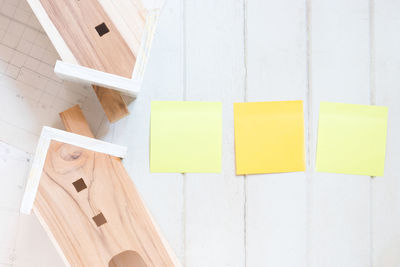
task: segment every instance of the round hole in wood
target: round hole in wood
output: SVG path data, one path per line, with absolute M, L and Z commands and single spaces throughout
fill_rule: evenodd
M 147 266 L 140 255 L 136 252 L 131 250 L 127 250 L 120 253 L 116 255 L 111 259 L 109 263 L 109 267 L 147 267 Z

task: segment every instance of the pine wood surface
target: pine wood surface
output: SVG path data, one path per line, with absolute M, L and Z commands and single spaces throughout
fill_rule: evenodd
M 40 0 L 43 7 L 65 42 L 80 65 L 102 71 L 128 78 L 131 78 L 135 61 L 135 56 L 112 21 L 106 13 L 98 1 L 94 0 L 80 1 L 74 1 L 60 0 L 56 1 L 46 0 Z M 100 37 L 95 27 L 103 23 L 109 28 L 109 32 Z
M 99 86 L 93 85 L 93 88 L 99 100 L 108 119 L 111 123 L 115 122 L 124 117 L 130 114 L 126 103 L 120 93 L 114 90 Z
M 94 138 L 94 136 L 78 104 L 64 111 L 59 114 L 64 126 L 67 131 L 82 135 L 89 137 Z
M 79 147 L 52 140 L 48 150 L 35 203 L 35 212 L 45 224 L 48 230 L 60 248 L 63 254 L 71 266 L 110 266 L 114 267 L 131 266 L 180 266 L 178 261 L 159 231 L 119 158 L 102 153 L 95 152 Z M 67 130 L 88 136 L 93 135 L 80 109 L 77 105 L 59 114 Z M 121 256 L 113 257 L 121 253 Z
M 108 266 L 109 262 L 113 256 L 127 250 L 135 251 L 140 255 L 147 266 L 176 266 L 157 231 L 149 214 L 119 158 L 100 153 L 93 152 L 79 147 L 55 141 L 52 141 L 49 148 L 35 203 L 35 209 L 45 222 L 71 266 Z M 87 187 L 78 193 L 73 183 L 81 178 L 84 180 Z M 101 213 L 107 222 L 98 227 L 92 218 Z

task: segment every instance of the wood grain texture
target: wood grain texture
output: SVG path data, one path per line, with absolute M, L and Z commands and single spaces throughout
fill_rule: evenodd
M 372 65 L 373 69 L 371 99 L 377 105 L 387 105 L 389 110 L 388 121 L 387 144 L 385 168 L 383 177 L 376 177 L 372 179 L 372 238 L 372 261 L 371 266 L 377 267 L 396 266 L 400 266 L 400 174 L 400 141 L 399 137 L 400 131 L 400 107 L 399 103 L 400 95 L 399 85 L 400 81 L 399 70 L 400 54 L 399 50 L 400 42 L 400 37 L 398 33 L 400 26 L 400 1 L 386 1 L 374 1 L 374 5 L 371 6 L 372 17 L 371 26 L 372 49 Z
M 76 59 L 55 26 L 51 21 L 46 11 L 43 7 L 39 0 L 26 0 L 44 30 L 51 41 L 54 47 L 63 61 L 73 64 L 78 64 Z M 7 14 L 10 15 L 12 14 Z
M 311 80 L 312 90 L 312 143 L 311 151 L 316 152 L 316 146 L 319 110 L 320 101 L 325 101 L 360 104 L 370 104 L 369 83 L 370 74 L 369 63 L 370 58 L 369 41 L 369 3 L 362 0 L 349 1 L 343 0 L 334 1 L 324 0 L 313 0 L 311 8 L 311 36 L 312 48 L 311 52 L 312 76 Z M 324 173 L 314 173 L 312 178 L 309 227 L 310 261 L 308 266 L 315 267 L 323 266 L 328 267 L 358 267 L 371 266 L 370 259 L 370 188 L 370 177 L 364 176 Z M 312 170 L 314 171 L 315 155 L 312 159 Z M 331 255 L 341 255 L 335 258 Z
M 111 123 L 115 122 L 124 117 L 129 115 L 129 111 L 125 102 L 125 101 L 119 92 L 114 90 L 99 86 L 92 85 L 95 92 L 99 101 L 102 106 L 105 113 L 108 119 Z
M 185 267 L 223 266 L 240 267 L 245 265 L 244 185 L 242 176 L 235 176 L 233 122 L 233 102 L 243 101 L 244 91 L 244 70 L 243 1 L 237 1 L 225 0 L 221 1 L 206 0 L 202 1 L 186 1 L 185 10 L 186 24 L 185 28 L 186 44 L 186 101 L 222 101 L 223 122 L 222 127 L 222 148 L 223 154 L 221 174 L 202 174 L 190 173 L 186 174 L 185 197 L 186 208 L 185 245 Z
M 85 118 L 79 105 L 76 105 L 64 111 L 59 114 L 66 130 L 70 132 L 82 135 L 89 137 L 94 138 L 94 136 Z
M 129 176 L 125 170 L 120 159 L 106 154 L 95 152 L 71 145 L 52 141 L 49 147 L 35 203 L 35 213 L 42 218 L 54 238 L 71 266 L 108 266 L 111 259 L 122 252 L 127 251 L 136 251 L 147 267 L 154 266 L 179 266 L 178 262 L 161 236 Z M 78 192 L 72 183 L 81 178 L 85 181 L 87 188 L 82 191 Z M 106 222 L 99 227 L 93 218 L 99 214 L 103 215 Z
M 297 100 L 304 100 L 305 121 L 307 130 L 307 80 L 306 35 L 306 6 L 304 1 L 288 0 L 280 1 L 248 0 L 247 49 L 248 53 L 247 70 L 247 102 L 268 101 Z M 307 175 L 303 172 L 255 175 L 247 175 L 247 218 L 247 266 L 255 266 L 306 267 L 307 235 Z
M 110 266 L 114 267 L 133 266 L 143 267 L 156 266 L 180 266 L 176 257 L 160 233 L 151 216 L 144 204 L 132 181 L 125 170 L 120 159 L 106 154 L 95 152 L 75 146 L 55 141 L 51 141 L 47 154 L 35 203 L 35 213 L 39 216 L 52 237 L 71 266 Z M 68 131 L 89 136 L 93 135 L 78 105 L 59 114 Z
M 135 252 L 131 251 L 127 251 L 119 254 L 115 256 L 110 260 L 109 267 L 127 267 L 131 266 L 138 267 L 146 267 L 146 266 L 145 262 L 141 259 L 140 255 Z
M 79 64 L 83 66 L 125 77 L 131 78 L 135 62 L 135 56 L 115 26 L 98 1 L 94 0 L 80 1 L 75 1 L 61 0 L 57 1 L 45 0 L 40 0 L 43 7 Z M 109 32 L 100 37 L 95 27 L 103 23 L 109 28 Z
M 142 0 L 120 0 L 116 1 L 112 0 L 98 0 L 101 5 L 106 12 L 130 47 L 136 57 L 138 56 L 141 47 L 142 35 L 144 30 L 147 12 L 143 5 Z

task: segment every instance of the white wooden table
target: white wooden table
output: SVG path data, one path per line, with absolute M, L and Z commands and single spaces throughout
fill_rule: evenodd
M 98 137 L 128 147 L 128 156 L 124 163 L 159 225 L 184 265 L 188 267 L 239 267 L 243 266 L 312 267 L 394 267 L 400 265 L 400 142 L 396 141 L 400 132 L 400 1 L 386 0 L 308 0 L 304 1 L 292 0 L 167 0 L 158 28 L 142 91 L 137 100 L 130 105 L 130 116 L 112 125 L 103 124 L 98 133 Z M 223 105 L 223 169 L 221 174 L 153 174 L 149 172 L 149 125 L 151 100 L 221 101 Z M 233 121 L 233 102 L 253 101 L 298 100 L 305 101 L 307 160 L 307 172 L 240 176 L 235 176 Z M 385 105 L 389 107 L 389 120 L 385 176 L 374 178 L 361 176 L 314 173 L 319 101 Z M 29 219 L 22 217 L 17 242 L 17 258 L 15 266 L 57 266 L 59 262 L 54 249 L 46 244 L 35 247 L 35 241 L 43 236 L 39 225 L 23 223 Z M 27 258 L 23 253 L 31 253 L 30 262 L 18 261 L 18 257 Z M 30 229 L 39 229 L 34 234 Z

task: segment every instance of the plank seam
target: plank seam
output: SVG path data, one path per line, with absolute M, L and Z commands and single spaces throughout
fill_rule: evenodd
M 187 100 L 187 39 L 187 35 L 186 30 L 187 32 L 186 24 L 187 20 L 186 15 L 186 1 L 182 0 L 181 8 L 182 16 L 182 49 L 182 86 L 183 84 L 182 100 L 185 101 Z M 186 235 L 187 230 L 186 226 L 187 216 L 187 197 L 186 195 L 187 191 L 186 174 L 182 172 L 182 189 L 183 199 L 182 212 L 183 234 L 182 232 L 183 238 L 183 265 L 187 267 L 187 250 L 186 252 L 187 244 L 187 233 Z
M 374 29 L 375 21 L 375 8 L 374 10 L 375 5 L 374 0 L 369 0 L 369 53 L 370 59 L 369 63 L 370 89 L 370 105 L 376 105 L 376 90 L 375 69 L 375 27 Z M 374 176 L 371 176 L 369 186 L 369 224 L 369 241 L 370 245 L 369 252 L 370 255 L 369 260 L 369 265 L 372 267 L 373 265 L 373 253 L 374 249 L 373 234 L 373 200 L 374 196 L 373 192 L 374 182 Z
M 313 117 L 312 108 L 312 34 L 311 30 L 312 24 L 312 18 L 311 14 L 312 10 L 312 0 L 305 0 L 306 32 L 306 86 L 307 118 L 308 124 L 306 128 L 307 132 L 306 156 L 308 155 L 306 164 L 307 168 L 305 173 L 306 177 L 306 204 L 307 212 L 306 219 L 307 223 L 306 236 L 306 258 L 305 260 L 306 266 L 311 266 L 312 260 L 311 261 L 312 253 L 312 231 L 311 227 L 312 215 L 312 185 L 313 181 L 312 178 L 313 156 L 312 152 L 313 142 L 313 133 L 312 135 L 313 126 L 312 115 Z
M 247 0 L 243 0 L 243 44 L 244 54 L 243 52 L 244 58 L 244 80 L 243 101 L 247 103 L 248 85 L 247 69 L 248 61 L 248 12 L 247 8 L 248 2 Z M 247 256 L 248 251 L 247 250 L 247 214 L 248 210 L 247 195 L 247 175 L 243 175 L 243 189 L 244 201 L 243 205 L 244 235 L 244 267 L 247 267 L 247 261 L 248 257 Z

